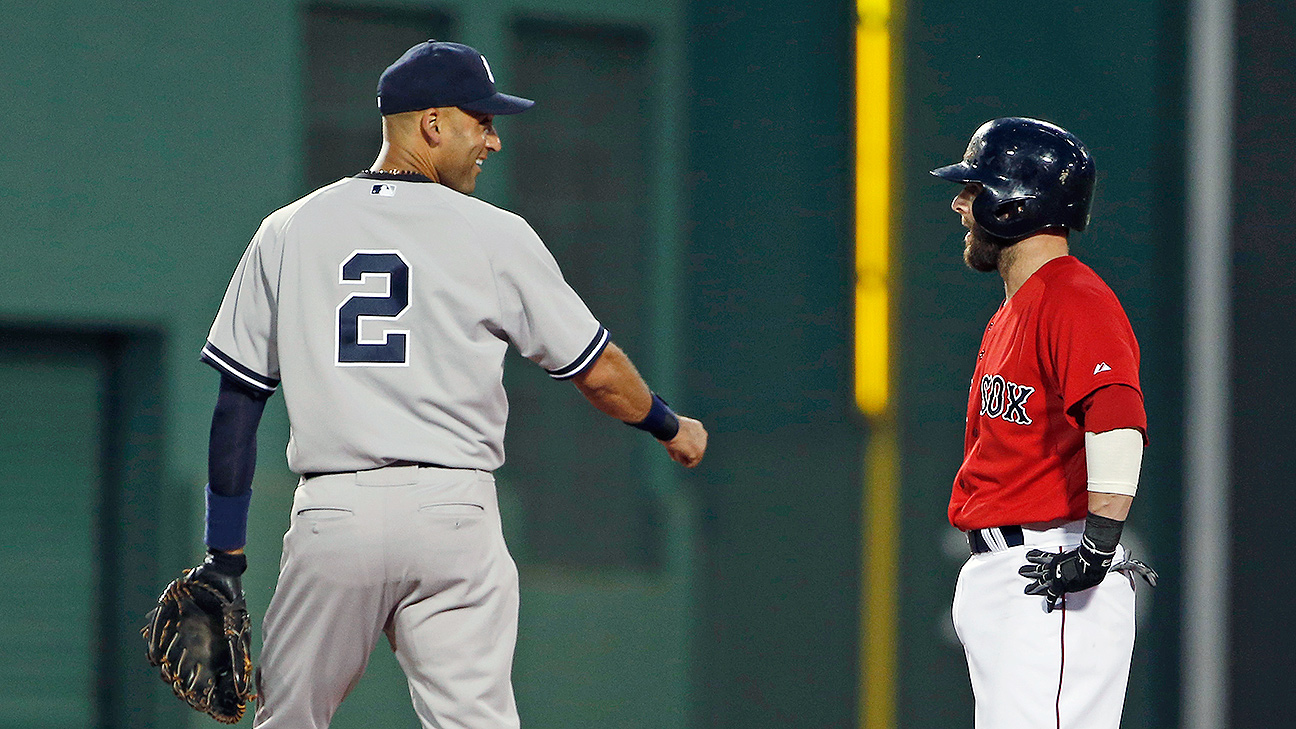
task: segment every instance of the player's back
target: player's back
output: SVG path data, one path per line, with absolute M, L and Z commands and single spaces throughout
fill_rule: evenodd
M 507 403 L 502 384 L 502 363 L 507 346 L 491 257 L 508 254 L 531 229 L 520 218 L 438 184 L 378 179 L 349 178 L 322 189 L 267 218 L 281 251 L 276 312 L 277 352 L 292 428 L 288 462 L 298 472 L 358 470 L 401 459 L 491 470 L 500 464 Z

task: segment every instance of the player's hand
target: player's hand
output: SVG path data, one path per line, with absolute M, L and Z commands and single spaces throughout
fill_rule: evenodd
M 1083 542 L 1079 547 L 1071 551 L 1056 553 L 1036 549 L 1028 552 L 1026 556 L 1029 563 L 1019 569 L 1019 574 L 1032 580 L 1024 590 L 1026 594 L 1044 596 L 1046 600 L 1046 611 L 1051 612 L 1066 593 L 1076 592 L 1091 588 L 1101 583 L 1111 566 L 1115 551 L 1108 553 L 1098 551 Z
M 708 437 L 707 432 L 699 420 L 679 415 L 679 430 L 673 439 L 662 442 L 671 458 L 685 467 L 692 468 L 700 463 L 706 450 Z

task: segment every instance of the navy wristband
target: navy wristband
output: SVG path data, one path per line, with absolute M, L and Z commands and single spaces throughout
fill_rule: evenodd
M 206 522 L 205 543 L 210 548 L 226 551 L 243 547 L 246 543 L 247 520 L 251 496 L 251 490 L 235 496 L 224 496 L 213 492 L 209 484 L 206 489 Z
M 661 397 L 653 393 L 650 411 L 644 419 L 637 423 L 627 423 L 631 426 L 649 433 L 659 440 L 668 441 L 674 438 L 678 432 L 680 426 L 678 417 Z

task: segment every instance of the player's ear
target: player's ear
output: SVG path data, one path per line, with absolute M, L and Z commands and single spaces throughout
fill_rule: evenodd
M 436 146 L 440 144 L 441 138 L 441 133 L 440 129 L 441 117 L 440 110 L 436 108 L 432 108 L 424 111 L 421 116 L 420 121 L 420 133 L 430 146 Z

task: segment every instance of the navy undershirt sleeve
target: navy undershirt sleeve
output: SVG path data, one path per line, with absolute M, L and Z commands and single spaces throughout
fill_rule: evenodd
M 260 393 L 222 376 L 218 398 L 211 425 L 208 473 L 211 490 L 220 496 L 235 496 L 250 491 L 256 460 L 256 434 L 269 394 Z
M 270 393 L 258 392 L 222 375 L 220 389 L 211 425 L 209 448 L 206 527 L 206 543 L 208 547 L 224 550 L 240 549 L 245 544 L 247 515 L 256 460 L 256 432 Z

